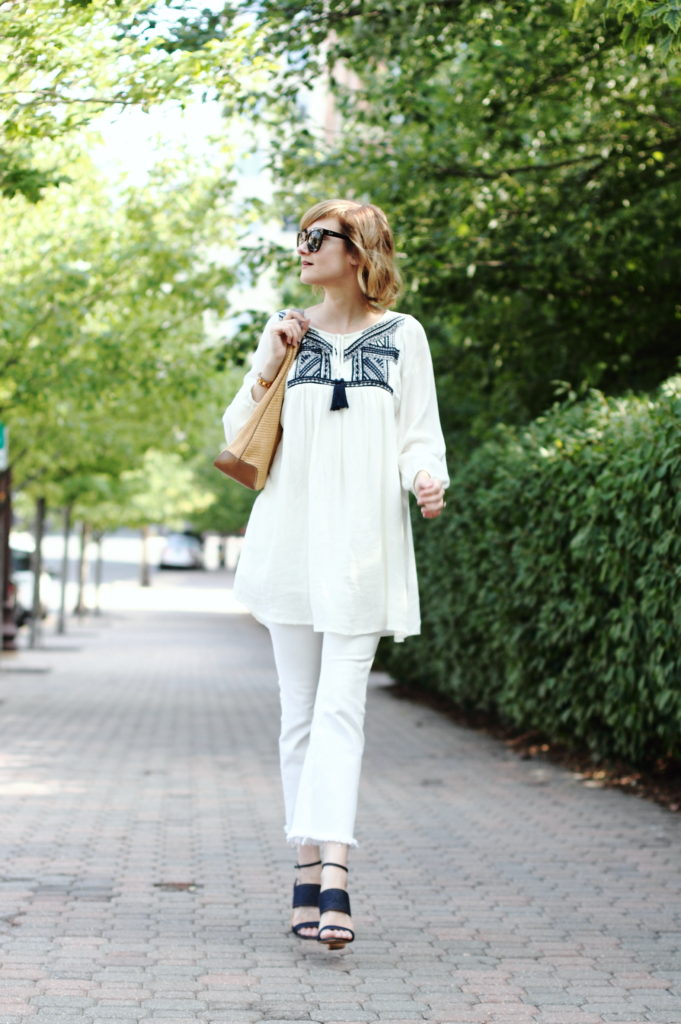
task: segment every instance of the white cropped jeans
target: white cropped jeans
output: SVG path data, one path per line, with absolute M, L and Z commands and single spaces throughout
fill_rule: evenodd
M 285 831 L 288 842 L 296 845 L 332 842 L 356 845 L 354 831 L 364 738 L 364 721 L 367 681 L 380 637 L 379 633 L 353 636 L 314 632 L 311 626 L 269 623 L 279 683 L 281 704 L 280 760 L 286 820 Z

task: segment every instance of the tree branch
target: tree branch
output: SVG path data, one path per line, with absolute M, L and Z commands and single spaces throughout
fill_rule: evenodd
M 455 177 L 493 181 L 504 175 L 513 175 L 534 172 L 544 172 L 595 160 L 603 160 L 601 154 L 591 153 L 579 157 L 569 158 L 545 164 L 528 164 L 515 167 L 506 167 L 491 171 L 485 171 L 481 169 L 456 165 L 443 168 L 435 169 L 435 175 L 439 178 L 450 176 Z
M 18 362 L 21 357 L 21 351 L 35 330 L 48 320 L 55 311 L 56 307 L 54 303 L 50 303 L 46 310 L 35 320 L 32 323 L 14 343 L 12 353 L 3 365 L 3 372 Z
M 435 169 L 436 176 L 441 178 L 446 176 L 487 180 L 495 180 L 504 175 L 516 175 L 525 173 L 544 172 L 591 162 L 602 165 L 606 164 L 613 154 L 617 156 L 625 155 L 615 151 L 612 145 L 607 156 L 593 152 L 575 157 L 545 163 L 527 164 L 514 167 L 506 167 L 491 171 L 455 165 L 445 168 Z M 635 147 L 636 155 L 677 147 L 681 142 L 681 134 L 667 139 L 657 139 L 648 145 Z M 632 140 L 631 149 L 635 146 L 635 140 Z
M 125 105 L 139 104 L 139 100 L 132 99 L 122 94 L 115 97 L 107 97 L 95 96 L 91 97 L 69 96 L 54 89 L 41 88 L 43 89 L 24 89 L 0 91 L 0 98 L 14 98 L 21 95 L 29 95 L 53 102 L 76 104 Z M 32 101 L 20 105 L 23 109 L 32 105 Z

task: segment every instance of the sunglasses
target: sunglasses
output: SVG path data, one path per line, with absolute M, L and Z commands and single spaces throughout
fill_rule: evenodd
M 310 253 L 317 252 L 321 247 L 325 236 L 336 237 L 351 241 L 348 236 L 331 230 L 319 228 L 314 228 L 309 230 L 301 230 L 297 235 L 296 245 L 299 247 L 305 243 Z

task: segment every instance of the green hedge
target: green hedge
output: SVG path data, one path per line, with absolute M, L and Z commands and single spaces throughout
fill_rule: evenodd
M 524 429 L 504 429 L 478 449 L 453 477 L 443 518 L 434 523 L 419 523 L 416 532 L 424 633 L 402 645 L 383 646 L 383 661 L 398 680 L 444 693 L 462 708 L 488 711 L 510 725 L 536 731 L 576 749 L 589 748 L 595 758 L 623 759 L 640 764 L 663 756 L 681 756 L 681 379 L 670 379 L 655 396 L 606 399 L 601 395 L 559 406 Z

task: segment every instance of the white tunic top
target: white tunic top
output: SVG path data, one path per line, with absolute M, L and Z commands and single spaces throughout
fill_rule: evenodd
M 376 632 L 401 640 L 420 631 L 419 603 L 408 499 L 419 469 L 448 484 L 444 442 L 439 420 L 432 364 L 425 331 L 412 316 L 387 311 L 378 322 L 363 331 L 339 335 L 309 327 L 289 373 L 282 412 L 283 436 L 265 486 L 253 506 L 235 579 L 234 595 L 261 622 L 309 624 L 316 630 L 351 635 Z M 223 419 L 228 444 L 256 406 L 250 391 L 264 362 L 265 343 L 270 330 L 284 315 L 283 311 L 269 320 L 249 372 Z M 335 380 L 344 379 L 348 408 L 331 411 Z

